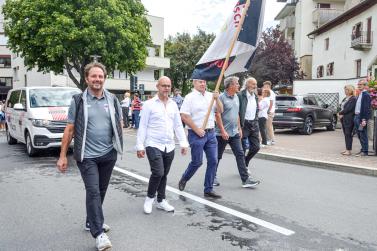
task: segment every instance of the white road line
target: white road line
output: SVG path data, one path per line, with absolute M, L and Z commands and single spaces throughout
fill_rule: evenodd
M 200 203 L 216 209 L 232 215 L 247 221 L 251 222 L 269 229 L 284 235 L 289 236 L 295 234 L 295 232 L 291 230 L 287 229 L 271 223 L 251 216 L 246 214 L 224 206 L 218 204 L 188 193 L 180 191 L 178 189 L 168 186 L 167 185 L 166 189 L 171 192 L 185 197 Z M 149 179 L 118 167 L 114 167 L 114 170 L 144 182 L 148 183 Z

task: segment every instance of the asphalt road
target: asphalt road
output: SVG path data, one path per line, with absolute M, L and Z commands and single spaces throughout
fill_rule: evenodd
M 203 200 L 203 180 L 205 168 L 201 168 L 186 187 L 188 198 L 174 192 L 178 181 L 189 161 L 189 156 L 181 157 L 178 150 L 167 182 L 173 192 L 167 192 L 168 200 L 176 208 L 175 213 L 167 213 L 154 209 L 151 215 L 144 215 L 143 204 L 146 195 L 147 183 L 125 174 L 122 170 L 148 178 L 150 173 L 147 159 L 137 159 L 133 148 L 135 140 L 133 131 L 128 131 L 125 140 L 125 153 L 117 163 L 118 171 L 114 170 L 104 207 L 106 223 L 112 227 L 109 233 L 113 246 L 113 250 L 294 250 L 377 250 L 377 198 L 376 194 L 377 186 L 376 178 L 263 160 L 253 160 L 252 176 L 262 181 L 257 189 L 246 189 L 242 187 L 233 156 L 227 153 L 219 166 L 219 180 L 221 185 L 215 190 L 224 196 L 213 205 Z M 24 145 L 7 146 L 4 135 L 0 135 L 0 250 L 94 250 L 94 239 L 83 230 L 85 217 L 85 190 L 75 163 L 70 155 L 70 168 L 67 174 L 58 174 L 55 165 L 58 155 L 58 151 L 49 151 L 34 158 L 27 157 Z M 290 235 L 278 233 L 276 226 L 295 232 Z M 240 214 L 253 217 L 251 222 L 238 217 Z M 233 210 L 231 214 L 212 207 Z M 259 225 L 259 220 L 266 224 Z

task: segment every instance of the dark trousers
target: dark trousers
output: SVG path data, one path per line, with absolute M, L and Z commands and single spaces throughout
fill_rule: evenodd
M 251 121 L 247 120 L 245 120 L 243 128 L 242 127 L 243 133 L 243 138 L 247 138 L 248 140 L 249 146 L 249 150 L 245 158 L 245 161 L 247 167 L 248 165 L 251 160 L 256 154 L 260 149 L 259 134 L 259 130 L 258 121 L 256 120 Z M 243 151 L 246 152 L 247 147 L 245 143 L 245 139 L 242 142 Z
M 361 130 L 359 130 L 359 127 L 362 121 L 361 120 L 359 115 L 355 115 L 354 123 L 355 125 L 359 140 L 360 140 L 361 146 L 361 152 L 368 154 L 368 140 L 367 129 L 367 125 Z
M 344 134 L 345 140 L 346 150 L 352 151 L 353 137 L 354 126 L 353 123 L 349 126 L 344 126 L 343 122 L 342 124 L 342 129 Z
M 244 152 L 242 148 L 241 139 L 238 133 L 235 136 L 231 137 L 230 136 L 228 140 L 224 140 L 221 136 L 217 136 L 218 146 L 218 162 L 216 170 L 217 173 L 218 166 L 224 152 L 227 144 L 229 144 L 235 157 L 237 164 L 238 169 L 242 182 L 246 181 L 249 177 L 246 166 Z
M 217 163 L 218 157 L 218 149 L 217 141 L 214 129 L 207 131 L 204 137 L 199 137 L 191 128 L 188 132 L 188 139 L 191 149 L 191 157 L 192 159 L 184 173 L 182 179 L 186 181 L 190 180 L 191 178 L 199 168 L 202 164 L 203 158 L 203 151 L 205 152 L 207 160 L 207 167 L 205 175 L 204 188 L 204 192 L 211 192 L 213 189 L 213 183 L 216 170 Z
M 122 107 L 123 123 L 125 128 L 129 127 L 129 115 L 128 117 L 129 111 L 129 107 Z
M 160 202 L 166 197 L 165 194 L 166 188 L 167 178 L 172 162 L 174 158 L 174 150 L 170 152 L 165 152 L 161 151 L 157 148 L 153 147 L 146 147 L 146 153 L 149 161 L 152 174 L 150 176 L 148 188 L 148 192 L 147 196 L 150 198 L 154 198 L 157 191 L 157 201 Z
M 267 131 L 266 126 L 267 118 L 262 117 L 261 116 L 258 120 L 259 127 L 262 140 L 262 144 L 265 145 L 267 145 Z
M 81 162 L 77 162 L 78 167 L 85 185 L 86 193 L 86 205 L 87 219 L 86 219 L 90 226 L 90 231 L 93 237 L 95 238 L 103 232 L 102 225 L 103 227 L 104 219 L 102 208 L 103 203 L 113 169 L 117 159 L 117 153 L 115 148 L 108 153 L 100 157 L 94 158 L 86 158 Z

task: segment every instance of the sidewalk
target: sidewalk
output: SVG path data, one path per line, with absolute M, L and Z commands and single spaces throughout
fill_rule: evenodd
M 262 148 L 256 157 L 270 160 L 287 162 L 315 167 L 335 170 L 373 176 L 377 176 L 377 156 L 358 157 L 354 156 L 360 149 L 360 144 L 356 135 L 354 138 L 353 145 L 353 156 L 344 156 L 339 153 L 346 149 L 345 148 L 344 137 L 341 129 L 337 129 L 336 131 L 331 132 L 324 130 L 316 130 L 311 136 L 302 135 L 284 130 L 277 130 L 275 133 L 276 141 L 275 145 Z M 369 150 L 371 154 L 373 148 L 371 142 Z

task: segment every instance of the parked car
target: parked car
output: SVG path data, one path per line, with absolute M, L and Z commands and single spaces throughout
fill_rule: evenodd
M 5 111 L 6 117 L 6 133 L 8 145 L 15 144 L 19 142 L 26 144 L 26 151 L 29 156 L 34 156 L 38 150 L 53 147 L 60 147 L 63 134 L 67 122 L 68 110 L 73 95 L 81 92 L 79 89 L 66 87 L 24 87 L 22 88 L 16 88 L 9 91 L 6 101 L 6 107 Z
M 280 95 L 276 97 L 276 105 L 275 116 L 273 122 L 274 128 L 279 129 L 287 128 L 297 130 L 302 134 L 308 135 L 312 134 L 314 128 L 325 127 L 330 131 L 336 130 L 337 119 L 336 110 L 330 108 L 330 106 L 314 95 Z

